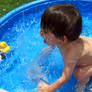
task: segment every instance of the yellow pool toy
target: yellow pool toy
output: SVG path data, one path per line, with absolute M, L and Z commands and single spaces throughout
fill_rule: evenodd
M 8 52 L 9 51 L 11 47 L 6 44 L 6 42 L 2 41 L 4 42 L 0 42 L 0 51 L 3 52 Z

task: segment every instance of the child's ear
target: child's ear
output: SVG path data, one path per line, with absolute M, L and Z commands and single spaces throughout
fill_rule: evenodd
M 42 29 L 39 31 L 41 36 L 43 36 L 43 30 Z
M 63 36 L 62 39 L 63 43 L 67 43 L 68 41 L 66 36 Z

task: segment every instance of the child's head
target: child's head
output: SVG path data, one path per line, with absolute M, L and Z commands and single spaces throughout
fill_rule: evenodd
M 56 36 L 54 37 L 61 39 L 62 39 L 65 35 L 68 41 L 73 41 L 77 40 L 81 32 L 82 26 L 82 18 L 77 8 L 76 9 L 73 5 L 69 4 L 58 4 L 60 5 L 55 5 L 46 9 L 42 16 L 41 22 L 41 26 L 45 35 L 46 34 L 49 32 L 53 34 L 54 35 Z

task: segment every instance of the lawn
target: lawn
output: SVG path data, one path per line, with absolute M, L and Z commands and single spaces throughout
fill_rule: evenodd
M 29 2 L 34 1 L 36 0 L 0 0 L 0 18 L 7 13 L 12 10 L 16 8 L 17 7 Z

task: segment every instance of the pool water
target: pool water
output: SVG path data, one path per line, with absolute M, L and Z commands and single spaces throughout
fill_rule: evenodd
M 45 80 L 50 84 L 54 82 L 61 76 L 64 63 L 63 62 L 63 58 L 58 49 L 56 48 L 54 49 L 50 55 L 49 55 L 41 56 L 41 51 L 44 47 L 48 47 L 47 46 L 43 41 L 43 38 L 41 37 L 39 32 L 40 28 L 40 24 L 41 16 L 45 9 L 50 6 L 56 4 L 61 3 L 59 2 L 55 2 L 51 3 L 45 3 L 39 7 L 31 10 L 29 15 L 28 11 L 22 11 L 22 14 L 18 14 L 22 16 L 22 17 L 13 20 L 15 21 L 11 28 L 10 26 L 5 29 L 7 31 L 3 33 L 1 37 L 0 37 L 2 42 L 3 41 L 7 42 L 8 45 L 12 47 L 9 53 L 6 53 L 6 59 L 2 61 L 0 61 L 0 88 L 2 88 L 7 90 L 10 92 L 35 92 L 35 89 L 38 90 L 37 84 L 41 78 Z M 81 35 L 92 37 L 92 12 L 91 7 L 92 9 L 92 3 L 90 2 L 85 2 L 83 1 L 79 2 L 75 1 L 77 2 L 68 2 L 74 4 L 80 11 L 83 17 L 83 32 Z M 74 76 L 72 76 L 69 82 L 63 87 L 59 90 L 56 92 L 75 92 L 74 86 L 76 82 Z M 86 89 L 85 92 L 87 92 Z M 63 3 L 65 2 L 60 2 Z

